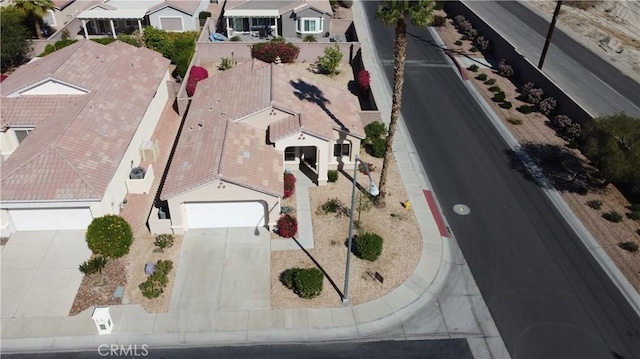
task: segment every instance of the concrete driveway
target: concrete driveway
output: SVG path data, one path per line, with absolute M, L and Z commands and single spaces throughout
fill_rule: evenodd
M 73 231 L 43 231 L 19 232 L 13 235 L 3 249 L 1 255 L 1 318 L 54 317 L 68 315 L 74 299 L 82 279 L 82 275 L 78 269 L 79 264 L 89 258 L 91 253 L 86 244 L 84 229 Z
M 223 228 L 221 229 L 199 229 L 189 230 L 184 236 L 169 312 L 174 313 L 200 313 L 224 311 L 270 309 L 270 234 L 265 228 Z

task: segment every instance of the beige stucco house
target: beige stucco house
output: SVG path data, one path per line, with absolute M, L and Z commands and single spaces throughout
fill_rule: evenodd
M 169 61 L 156 52 L 143 48 L 137 48 L 117 41 L 107 46 L 90 41 L 81 41 L 21 67 L 4 80 L 1 87 L 0 130 L 0 146 L 2 154 L 0 191 L 0 233 L 5 237 L 16 231 L 45 230 L 85 229 L 93 218 L 109 214 L 118 214 L 126 194 L 132 192 L 148 191 L 154 175 L 152 167 L 146 168 L 147 172 L 143 179 L 130 178 L 132 168 L 140 164 L 146 148 L 169 97 Z
M 153 233 L 172 232 L 178 234 L 193 228 L 268 226 L 275 224 L 279 216 L 283 185 L 284 171 L 303 168 L 318 185 L 326 185 L 328 170 L 353 167 L 364 133 L 357 100 L 353 95 L 323 83 L 316 82 L 287 69 L 286 65 L 267 64 L 256 59 L 198 82 L 160 197 L 164 202 L 162 208 L 153 210 L 148 223 Z

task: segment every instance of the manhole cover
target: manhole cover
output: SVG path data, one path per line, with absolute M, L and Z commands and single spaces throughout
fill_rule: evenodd
M 470 212 L 470 208 L 467 206 L 463 204 L 457 204 L 453 206 L 453 209 L 456 214 L 463 215 L 468 215 Z

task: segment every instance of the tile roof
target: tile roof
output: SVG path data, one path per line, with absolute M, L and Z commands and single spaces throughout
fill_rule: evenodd
M 66 111 L 72 111 L 80 103 L 86 103 L 90 97 L 86 95 L 63 95 L 54 97 L 43 95 L 34 95 L 30 96 L 23 96 L 15 98 L 3 98 L 0 110 L 0 128 L 5 129 L 12 126 L 19 126 L 36 127 L 45 120 L 53 115 L 60 114 Z
M 195 13 L 199 6 L 201 2 L 200 0 L 167 0 L 149 8 L 148 13 L 152 13 L 165 7 L 170 6 L 179 10 L 181 10 L 191 15 L 195 15 Z
M 227 0 L 225 7 L 226 10 L 236 9 L 255 10 L 278 10 L 281 15 L 296 8 L 310 6 L 324 13 L 333 14 L 333 13 L 329 0 L 295 0 L 291 1 L 265 0 Z
M 26 120 L 20 113 L 22 105 L 24 111 L 42 115 L 42 110 L 29 109 L 25 106 L 44 106 L 53 110 L 44 120 L 40 119 L 33 122 L 41 122 L 2 165 L 0 200 L 6 201 L 97 200 L 102 198 L 120 163 L 145 113 L 169 66 L 169 62 L 156 52 L 147 49 L 134 47 L 117 41 L 107 46 L 90 41 L 81 41 L 37 61 L 23 66 L 16 71 L 4 82 L 1 90 L 3 107 L 5 102 L 10 104 L 10 110 L 2 113 L 2 126 Z M 18 91 L 46 78 L 51 78 L 89 90 L 85 95 L 56 95 L 38 96 L 24 95 L 18 98 L 5 98 L 8 94 Z M 72 101 L 68 97 L 77 97 L 77 101 Z
M 360 109 L 354 97 L 342 91 L 323 84 L 316 84 L 285 67 L 253 60 L 199 82 L 190 106 L 161 195 L 161 199 L 167 199 L 214 181 L 220 179 L 276 195 L 282 195 L 283 154 L 266 141 L 283 138 L 300 131 L 327 139 L 333 138 L 333 128 L 364 139 L 364 131 L 358 115 Z M 271 124 L 268 131 L 259 130 L 244 123 L 241 118 L 272 107 L 288 112 L 291 116 Z M 243 156 L 246 151 L 250 157 Z

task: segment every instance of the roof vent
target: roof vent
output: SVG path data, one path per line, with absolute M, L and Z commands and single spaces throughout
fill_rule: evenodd
M 250 158 L 250 153 L 248 151 L 244 151 L 243 153 L 243 157 L 246 158 Z
M 214 109 L 212 105 L 211 108 L 210 106 L 208 110 L 211 111 L 209 112 L 214 111 L 212 110 Z

